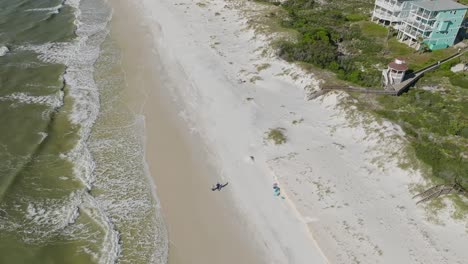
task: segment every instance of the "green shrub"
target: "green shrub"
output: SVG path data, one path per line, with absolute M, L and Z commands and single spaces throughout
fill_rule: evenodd
M 367 20 L 368 16 L 364 14 L 361 14 L 355 13 L 353 14 L 349 14 L 346 16 L 346 20 L 353 22 L 361 21 L 363 20 Z
M 468 163 L 463 156 L 467 151 L 466 139 L 468 139 L 468 118 L 465 116 L 468 111 L 468 105 L 462 100 L 454 100 L 449 98 L 447 94 L 443 95 L 442 94 L 414 89 L 399 97 L 381 97 L 380 101 L 383 108 L 376 112 L 381 116 L 397 122 L 405 132 L 415 151 L 417 158 L 432 168 L 432 175 L 436 180 L 448 183 L 453 183 L 453 179 L 457 177 L 462 180 L 468 181 Z
M 449 78 L 450 82 L 450 83 L 455 86 L 462 87 L 460 88 L 468 89 L 468 75 L 464 73 L 458 73 L 460 74 L 455 74 Z
M 388 33 L 388 29 L 385 27 L 381 25 L 368 21 L 360 23 L 362 32 L 367 36 L 372 37 L 385 38 Z
M 275 129 L 270 129 L 268 133 L 267 134 L 267 139 L 273 141 L 277 146 L 286 142 L 286 137 L 283 132 L 286 129 L 282 128 L 273 128 Z
M 313 0 L 287 0 L 282 4 L 286 9 L 291 10 L 310 9 L 312 9 L 315 5 L 315 1 Z

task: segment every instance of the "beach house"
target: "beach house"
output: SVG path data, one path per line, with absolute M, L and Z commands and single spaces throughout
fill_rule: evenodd
M 372 21 L 396 28 L 398 32 L 397 38 L 401 41 L 419 50 L 424 43 L 429 49 L 434 50 L 446 48 L 454 44 L 463 21 L 468 7 L 451 0 L 411 0 L 407 1 L 397 0 L 376 0 L 374 11 L 372 17 Z
M 375 3 L 374 10 L 372 14 L 372 21 L 388 26 L 391 26 L 397 29 L 401 26 L 403 21 L 408 17 L 411 7 L 411 3 L 418 0 L 376 0 Z
M 429 49 L 434 50 L 446 48 L 454 44 L 464 18 L 468 7 L 450 0 L 435 0 L 431 1 L 418 1 L 411 4 L 410 14 L 404 21 L 399 30 L 398 39 L 419 50 L 421 44 L 425 43 Z

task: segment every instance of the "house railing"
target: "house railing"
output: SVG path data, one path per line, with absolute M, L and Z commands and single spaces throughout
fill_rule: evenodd
M 416 19 L 412 18 L 408 19 L 404 22 L 407 23 L 409 25 L 418 29 L 425 32 L 432 31 L 433 31 L 433 26 L 431 25 L 429 25 L 421 21 L 417 21 Z
M 418 37 L 420 37 L 425 38 L 423 34 L 420 32 L 416 30 L 409 29 L 405 27 L 399 30 L 403 31 L 402 32 L 408 35 L 414 39 L 418 39 Z
M 432 12 L 428 14 L 425 12 L 423 12 L 412 10 L 411 13 L 418 16 L 428 20 L 435 20 L 437 18 L 437 14 L 435 14 Z
M 377 11 L 374 11 L 373 14 L 373 16 L 383 20 L 396 21 L 397 19 L 396 17 L 392 15 L 388 15 L 388 13 L 381 12 Z
M 401 11 L 403 7 L 403 4 L 400 2 L 394 0 L 392 1 L 377 0 L 375 3 L 376 5 L 384 8 L 388 10 L 393 12 L 397 11 Z

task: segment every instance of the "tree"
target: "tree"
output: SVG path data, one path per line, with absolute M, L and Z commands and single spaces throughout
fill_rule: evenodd
M 419 47 L 418 51 L 421 53 L 429 52 L 430 50 L 430 49 L 427 43 L 425 41 L 424 43 L 424 38 L 422 36 L 418 36 L 417 41 L 419 43 Z

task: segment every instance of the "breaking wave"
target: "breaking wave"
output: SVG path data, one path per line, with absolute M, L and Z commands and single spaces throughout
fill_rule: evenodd
M 53 108 L 57 108 L 61 106 L 63 103 L 63 93 L 64 92 L 60 91 L 55 95 L 39 96 L 32 95 L 27 93 L 14 93 L 6 96 L 0 97 L 0 101 L 13 101 L 14 103 L 27 104 L 38 104 L 47 105 Z
M 70 161 L 73 165 L 73 173 L 84 185 L 85 189 L 72 193 L 67 200 L 53 201 L 49 200 L 33 202 L 28 205 L 25 223 L 21 224 L 21 232 L 27 234 L 33 230 L 38 233 L 37 225 L 41 226 L 40 230 L 45 230 L 38 239 L 42 240 L 46 237 L 59 233 L 74 240 L 85 239 L 97 240 L 94 233 L 87 229 L 85 225 L 75 222 L 81 213 L 84 213 L 106 230 L 103 245 L 99 253 L 89 250 L 85 253 L 92 254 L 98 263 L 116 263 L 120 250 L 119 235 L 106 213 L 98 202 L 89 192 L 92 188 L 95 177 L 94 171 L 95 165 L 87 145 L 87 141 L 90 135 L 92 127 L 99 113 L 99 92 L 94 80 L 94 64 L 99 57 L 101 44 L 109 33 L 107 25 L 111 18 L 111 10 L 99 10 L 100 5 L 96 6 L 92 0 L 74 0 L 63 3 L 74 8 L 76 17 L 75 24 L 76 28 L 75 33 L 77 37 L 73 41 L 20 46 L 18 50 L 35 51 L 42 62 L 66 65 L 66 71 L 63 77 L 68 94 L 73 100 L 73 105 L 69 120 L 79 128 L 78 134 L 79 138 L 71 151 L 62 153 L 61 157 Z M 33 103 L 59 105 L 58 100 L 51 96 L 33 96 L 22 93 L 18 93 L 3 97 L 3 100 L 16 100 L 22 103 Z M 57 11 L 64 6 L 59 5 L 49 8 L 30 9 L 26 11 Z M 32 239 L 29 235 L 23 239 Z M 36 241 L 27 241 L 33 243 Z
M 28 9 L 24 11 L 26 12 L 46 12 L 55 13 L 59 13 L 59 10 L 64 6 L 62 4 L 52 7 L 44 8 L 40 8 Z
M 49 122 L 45 129 L 37 133 L 38 143 L 30 156 L 24 157 L 17 163 L 24 165 L 8 164 L 9 158 L 0 167 L 21 168 L 16 176 L 37 166 L 61 169 L 62 163 L 71 164 L 67 171 L 53 179 L 59 182 L 58 186 L 74 183 L 72 191 L 66 190 L 57 195 L 57 189 L 46 184 L 34 186 L 31 192 L 50 193 L 52 196 L 10 192 L 10 199 L 21 206 L 13 205 L 4 210 L 0 207 L 0 230 L 15 234 L 28 245 L 44 246 L 49 243 L 56 243 L 58 239 L 65 244 L 80 241 L 87 241 L 78 250 L 90 256 L 98 263 L 166 263 L 168 248 L 167 234 L 158 209 L 159 204 L 149 179 L 149 173 L 145 159 L 144 116 L 130 115 L 112 104 L 121 100 L 112 89 L 126 82 L 119 79 L 120 73 L 115 73 L 114 65 L 120 65 L 117 51 L 103 47 L 109 35 L 109 23 L 113 12 L 100 0 L 70 0 L 54 7 L 30 9 L 26 12 L 59 12 L 66 4 L 74 9 L 75 38 L 68 42 L 50 42 L 43 44 L 27 44 L 14 47 L 14 52 L 32 51 L 40 61 L 9 61 L 2 66 L 25 69 L 43 64 L 62 64 L 66 69 L 62 77 L 63 87 L 42 86 L 40 82 L 25 84 L 27 92 L 15 92 L 0 96 L 0 102 L 10 102 L 9 106 L 42 105 L 47 107 L 42 117 Z M 55 137 L 66 129 L 56 131 L 57 115 L 67 120 L 66 132 L 74 135 L 71 147 L 49 154 L 41 151 L 48 146 L 55 133 Z M 56 91 L 52 94 L 41 95 L 45 88 Z M 101 72 L 102 78 L 96 78 L 97 71 Z M 39 173 L 31 177 L 44 176 Z

